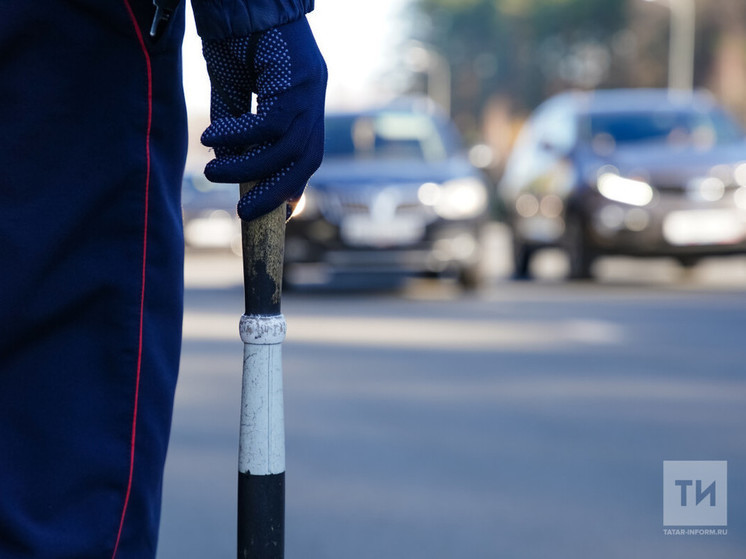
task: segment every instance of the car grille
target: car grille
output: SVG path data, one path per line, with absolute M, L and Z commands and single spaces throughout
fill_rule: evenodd
M 652 184 L 657 191 L 662 195 L 672 199 L 680 198 L 699 199 L 707 199 L 706 195 L 699 194 L 697 188 L 692 186 L 679 183 L 670 183 L 658 182 Z M 732 196 L 735 191 L 738 190 L 738 185 L 723 185 L 720 195 L 715 199 L 718 200 L 728 196 Z
M 319 207 L 326 220 L 334 224 L 339 224 L 346 216 L 358 214 L 371 215 L 377 214 L 380 218 L 387 219 L 404 215 L 417 216 L 428 222 L 435 219 L 435 214 L 431 208 L 420 203 L 415 193 L 389 188 L 358 191 L 344 192 L 336 191 L 323 193 L 319 200 Z

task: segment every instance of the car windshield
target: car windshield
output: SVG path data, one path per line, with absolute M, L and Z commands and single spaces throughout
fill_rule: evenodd
M 586 128 L 590 135 L 591 142 L 595 150 L 612 149 L 616 146 L 643 142 L 662 143 L 673 145 L 691 145 L 701 148 L 708 148 L 714 145 L 734 142 L 742 138 L 742 133 L 738 126 L 724 113 L 717 111 L 704 112 L 692 111 L 661 110 L 657 111 L 624 112 L 616 113 L 597 113 L 587 117 Z
M 379 113 L 372 115 L 349 115 L 331 116 L 326 118 L 325 158 L 371 159 L 392 160 L 411 159 L 431 162 L 446 159 L 447 151 L 445 143 L 433 119 L 426 115 L 392 111 Z

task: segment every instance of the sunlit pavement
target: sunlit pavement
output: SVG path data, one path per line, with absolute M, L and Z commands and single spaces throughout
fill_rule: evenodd
M 322 559 L 407 558 L 737 558 L 746 554 L 746 443 L 743 434 L 746 423 L 746 259 L 714 259 L 686 272 L 670 261 L 607 260 L 599 263 L 599 283 L 562 283 L 564 261 L 559 253 L 546 253 L 537 260 L 537 282 L 509 282 L 505 240 L 498 232 L 489 239 L 488 282 L 483 289 L 466 295 L 449 282 L 415 281 L 393 291 L 290 292 L 282 303 L 289 325 L 284 350 L 287 445 L 287 558 Z M 187 306 L 183 357 L 165 485 L 159 559 L 234 557 L 238 413 L 242 350 L 236 329 L 242 306 L 240 260 L 226 255 L 190 254 L 187 264 Z M 728 536 L 673 536 L 662 533 L 662 460 L 728 460 Z

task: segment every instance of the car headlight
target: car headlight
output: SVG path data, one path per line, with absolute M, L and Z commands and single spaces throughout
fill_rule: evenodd
M 597 189 L 604 197 L 610 200 L 640 207 L 648 205 L 654 199 L 654 190 L 648 183 L 640 180 L 626 178 L 610 172 L 607 172 L 600 175 L 597 180 Z
M 487 203 L 487 193 L 483 182 L 473 176 L 448 181 L 439 185 L 435 183 L 425 183 L 419 188 L 418 195 L 419 199 L 424 205 L 431 206 L 438 215 L 445 219 L 465 219 L 476 217 L 486 209 Z
M 315 200 L 315 196 L 309 192 L 310 187 L 306 187 L 306 188 L 300 199 L 296 205 L 291 215 L 291 219 L 312 219 L 318 215 L 318 207 Z

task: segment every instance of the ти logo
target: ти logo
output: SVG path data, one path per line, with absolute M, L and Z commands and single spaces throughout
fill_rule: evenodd
M 663 526 L 727 526 L 727 461 L 663 461 Z

